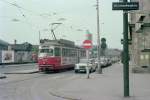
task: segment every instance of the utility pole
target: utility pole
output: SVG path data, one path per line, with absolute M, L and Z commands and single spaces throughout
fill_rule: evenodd
M 124 97 L 128 97 L 129 95 L 129 56 L 128 41 L 128 14 L 127 10 L 123 10 L 123 39 L 124 37 L 123 46 L 123 59 L 124 57 L 123 64 L 124 78 Z M 124 3 L 127 3 L 129 1 L 127 0 L 123 0 Z
M 39 32 L 39 44 L 40 46 L 40 42 L 41 34 L 39 30 Z
M 98 65 L 98 69 L 97 70 L 98 74 L 102 74 L 102 70 L 100 62 L 100 29 L 99 25 L 100 27 L 99 22 L 99 0 L 97 0 L 96 8 L 97 10 L 97 55 Z

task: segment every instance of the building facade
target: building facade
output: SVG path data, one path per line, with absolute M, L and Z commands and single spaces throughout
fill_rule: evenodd
M 129 30 L 130 30 L 129 34 L 131 41 L 131 43 L 133 44 L 129 45 L 130 56 L 131 60 L 133 63 L 134 67 L 137 67 L 145 70 L 145 69 L 150 71 L 150 0 L 130 0 L 132 3 L 132 1 L 136 1 L 139 2 L 139 10 L 135 11 L 131 11 L 129 14 Z

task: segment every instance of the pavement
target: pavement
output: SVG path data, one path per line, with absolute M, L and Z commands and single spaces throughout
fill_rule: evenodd
M 20 70 L 14 71 L 6 72 L 3 74 L 31 74 L 39 72 L 39 70 L 37 69 L 29 69 L 27 70 Z
M 131 70 L 130 73 L 130 96 L 128 97 L 124 97 L 123 82 L 123 69 L 122 64 L 118 63 L 120 64 L 114 64 L 110 67 L 106 68 L 103 69 L 103 74 L 99 74 L 95 73 L 90 74 L 90 79 L 87 79 L 86 76 L 82 78 L 75 79 L 71 81 L 66 85 L 58 89 L 53 90 L 49 90 L 49 94 L 53 96 L 54 96 L 69 100 L 150 100 L 150 74 L 139 74 L 131 73 Z
M 35 63 L 31 64 L 21 64 L 7 65 L 0 65 L 0 73 L 9 74 L 29 74 L 38 72 L 38 69 L 37 64 L 33 64 Z

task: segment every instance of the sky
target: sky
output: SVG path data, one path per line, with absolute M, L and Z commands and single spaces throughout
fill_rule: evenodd
M 19 43 L 28 42 L 34 44 L 39 44 L 39 38 L 42 39 L 46 38 L 49 39 L 53 39 L 53 37 L 51 31 L 52 27 L 52 23 L 60 23 L 57 28 L 54 31 L 55 34 L 57 39 L 61 38 L 70 40 L 74 41 L 77 45 L 82 45 L 83 42 L 86 38 L 86 30 L 88 30 L 92 33 L 93 37 L 93 44 L 97 44 L 97 28 L 96 9 L 95 4 L 96 6 L 96 0 L 0 0 L 0 39 L 10 43 L 14 43 L 15 38 L 16 39 L 18 44 Z M 105 37 L 107 42 L 108 48 L 117 48 L 121 49 L 122 47 L 120 40 L 121 40 L 123 31 L 122 11 L 112 11 L 112 2 L 115 2 L 119 0 L 99 0 L 99 6 L 100 12 L 99 10 L 100 18 L 100 38 Z M 55 27 L 58 25 L 55 24 L 53 27 Z

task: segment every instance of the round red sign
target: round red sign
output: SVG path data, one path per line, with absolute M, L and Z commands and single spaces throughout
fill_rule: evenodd
M 84 40 L 83 45 L 83 46 L 85 49 L 89 49 L 92 48 L 92 41 L 90 40 Z

